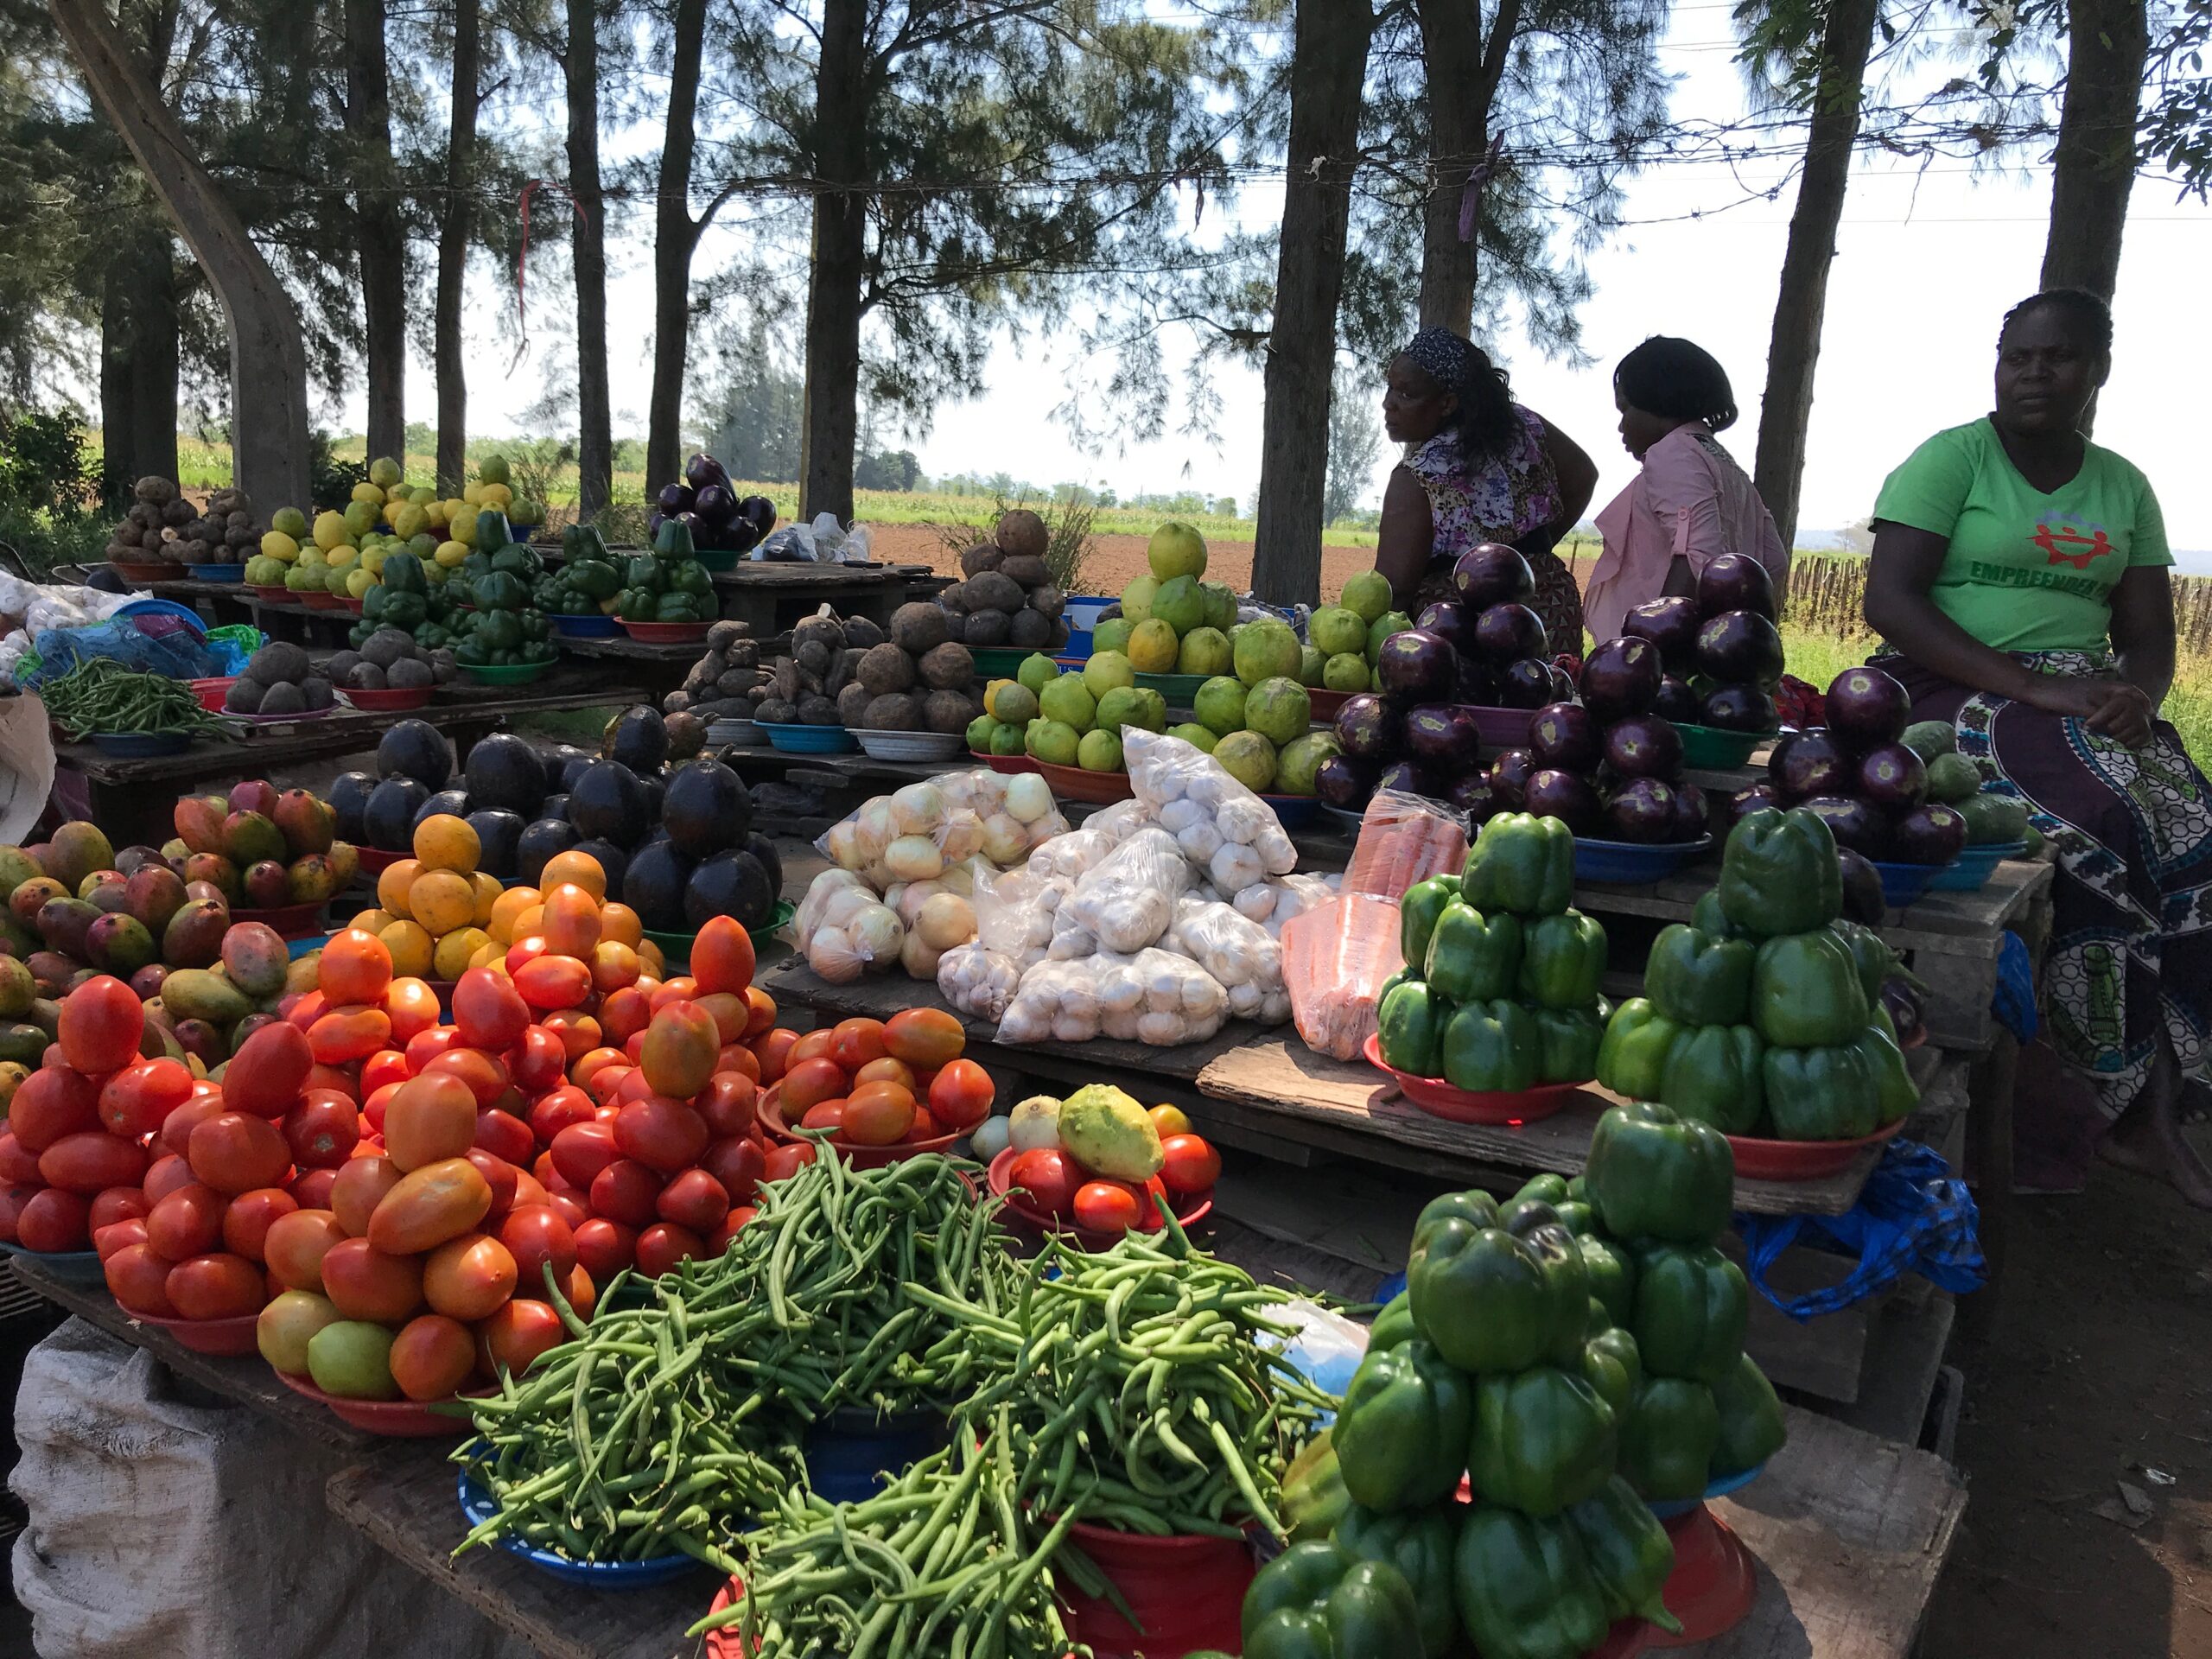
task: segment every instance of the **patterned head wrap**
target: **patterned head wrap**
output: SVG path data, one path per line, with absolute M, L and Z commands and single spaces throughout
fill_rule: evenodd
M 1409 359 L 1443 389 L 1465 398 L 1473 374 L 1475 351 L 1469 341 L 1441 326 L 1422 328 L 1404 348 L 1402 354 Z

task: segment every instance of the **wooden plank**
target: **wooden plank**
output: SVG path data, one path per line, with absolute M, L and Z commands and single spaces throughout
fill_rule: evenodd
M 1742 1624 L 1699 1649 L 1704 1659 L 1901 1659 L 1911 1650 L 1967 1503 L 1958 1475 L 1936 1456 L 1795 1408 L 1785 1408 L 1789 1439 L 1759 1481 L 1710 1507 L 1750 1549 L 1758 1562 L 1757 1600 Z
M 104 1287 L 71 1283 L 22 1255 L 11 1258 L 16 1277 L 39 1294 L 118 1338 L 148 1351 L 171 1370 L 214 1392 L 265 1414 L 312 1440 L 348 1452 L 357 1452 L 386 1443 L 344 1424 L 326 1408 L 285 1387 L 257 1352 L 238 1357 L 205 1356 L 187 1348 L 167 1332 L 139 1322 L 119 1306 Z
M 496 1548 L 478 1548 L 455 1560 L 451 1553 L 467 1532 L 458 1504 L 454 1467 L 438 1453 L 418 1446 L 393 1445 L 368 1461 L 340 1470 L 326 1486 L 326 1502 L 334 1516 L 361 1530 L 372 1541 L 505 1630 L 534 1644 L 544 1659 L 663 1659 L 698 1654 L 701 1645 L 682 1633 L 705 1612 L 717 1586 L 713 1574 L 703 1568 L 665 1586 L 621 1593 L 601 1592 L 566 1583 Z
M 1567 1109 L 1551 1117 L 1513 1128 L 1463 1124 L 1432 1116 L 1401 1099 L 1382 1097 L 1389 1081 L 1363 1063 L 1347 1063 L 1315 1054 L 1293 1034 L 1272 1034 L 1237 1046 L 1205 1066 L 1197 1077 L 1201 1092 L 1292 1118 L 1318 1121 L 1414 1147 L 1485 1160 L 1512 1169 L 1580 1173 L 1598 1115 L 1615 1098 L 1595 1087 L 1581 1091 Z M 1841 1214 L 1851 1208 L 1879 1155 L 1878 1147 L 1862 1150 L 1845 1173 L 1817 1181 L 1784 1183 L 1738 1179 L 1734 1198 L 1738 1210 L 1764 1214 Z
M 1840 1420 L 1890 1440 L 1917 1445 L 1955 1322 L 1955 1299 L 1939 1290 L 1923 1300 L 1893 1298 L 1881 1307 L 1870 1329 L 1865 1376 L 1857 1398 L 1835 1413 Z

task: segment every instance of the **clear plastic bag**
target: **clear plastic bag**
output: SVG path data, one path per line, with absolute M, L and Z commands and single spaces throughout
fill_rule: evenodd
M 1310 1048 L 1343 1061 L 1357 1058 L 1367 1037 L 1377 1030 L 1376 1005 L 1382 985 L 1404 965 L 1400 943 L 1400 915 L 1397 902 L 1362 893 L 1346 893 L 1290 920 L 1282 930 L 1284 979 L 1298 1030 Z
M 1196 866 L 1209 870 L 1225 843 L 1249 849 L 1229 858 L 1232 871 L 1241 873 L 1255 859 L 1260 868 L 1253 880 L 1268 874 L 1287 874 L 1296 868 L 1297 849 L 1267 804 L 1233 777 L 1210 755 L 1181 739 L 1130 728 L 1124 733 L 1124 753 L 1136 795 Z M 1216 887 L 1236 891 L 1216 878 Z
M 1186 893 L 1178 901 L 1174 925 L 1162 944 L 1192 958 L 1225 988 L 1232 1015 L 1277 1026 L 1290 1018 L 1290 1006 L 1283 982 L 1281 944 L 1262 926 L 1220 901 Z
M 938 879 L 960 865 L 981 856 L 994 868 L 1010 868 L 1026 861 L 1036 849 L 1069 829 L 1042 779 L 1031 773 L 1009 777 L 977 768 L 937 776 L 871 798 L 817 839 L 815 848 L 839 868 L 864 874 L 877 887 Z
M 1070 954 L 1057 948 L 1060 933 L 1080 931 L 1095 937 L 1099 949 L 1119 953 L 1135 952 L 1155 943 L 1174 921 L 1175 900 L 1194 883 L 1192 870 L 1173 836 L 1156 825 L 1138 830 L 1077 881 L 1072 893 L 1061 904 L 1055 918 L 1056 957 Z
M 976 1017 L 996 1020 L 1001 1019 L 1018 988 L 1022 971 L 1020 963 L 980 944 L 969 944 L 944 951 L 938 963 L 937 982 L 939 991 L 955 1008 Z
M 785 935 L 803 951 L 810 966 L 824 979 L 834 983 L 851 982 L 870 971 L 885 972 L 899 961 L 906 931 L 897 913 L 881 902 L 866 882 L 850 871 L 827 870 L 816 876 Z
M 998 874 L 976 883 L 974 896 L 979 944 L 1014 962 L 1018 971 L 1044 959 L 1052 941 L 1055 913 L 1075 886 L 1071 878 L 1039 876 L 1027 868 Z
M 1343 891 L 1368 893 L 1395 900 L 1414 885 L 1437 874 L 1459 872 L 1465 864 L 1469 844 L 1465 816 L 1446 804 L 1411 793 L 1386 790 L 1371 798 L 1363 816 L 1362 826 L 1343 881 Z
M 1103 1035 L 1159 1046 L 1174 1046 L 1215 1035 L 1228 1014 L 1228 993 L 1203 968 L 1187 957 L 1154 948 L 1127 955 L 1103 951 L 1075 961 L 1048 961 L 1028 969 L 1000 1023 L 995 1039 L 1002 1043 L 1084 1042 Z

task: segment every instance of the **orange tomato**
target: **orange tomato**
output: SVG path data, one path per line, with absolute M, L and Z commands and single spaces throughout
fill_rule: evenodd
M 779 1084 L 779 1100 L 788 1122 L 793 1113 L 803 1116 L 807 1109 L 820 1101 L 845 1095 L 849 1087 L 844 1072 L 833 1059 L 819 1058 L 803 1060 L 786 1071 Z
M 609 992 L 602 1001 L 598 1016 L 606 1040 L 619 1046 L 633 1034 L 645 1029 L 650 1021 L 652 1011 L 649 996 L 636 984 Z
M 456 1077 L 467 1086 L 475 1104 L 480 1107 L 493 1105 L 511 1085 L 512 1079 L 504 1061 L 478 1048 L 453 1047 L 435 1058 L 420 1071 L 418 1077 L 447 1076 Z M 516 1040 L 519 1042 L 522 1033 L 518 1032 Z
M 563 1046 L 564 1065 L 572 1064 L 601 1046 L 603 1040 L 603 1033 L 598 1020 L 592 1015 L 576 1009 L 566 1009 L 550 1012 L 540 1023 L 558 1037 Z
M 570 882 L 544 889 L 542 925 L 549 950 L 563 957 L 588 961 L 601 938 L 600 898 Z
M 404 1082 L 414 1074 L 404 1051 L 387 1049 L 370 1057 L 363 1063 L 360 1084 L 364 1099 L 387 1084 Z
M 442 1026 L 435 1029 L 419 1033 L 406 1041 L 404 1052 L 410 1075 L 417 1074 L 433 1059 L 460 1042 L 460 1033 L 454 1027 Z
M 470 1376 L 477 1363 L 476 1342 L 469 1328 L 456 1319 L 434 1312 L 411 1319 L 394 1338 L 387 1357 L 393 1379 L 407 1399 L 419 1402 L 442 1399 L 453 1394 Z
M 601 939 L 626 945 L 636 950 L 644 944 L 644 938 L 641 918 L 634 909 L 618 901 L 602 905 L 601 915 Z
M 391 1020 L 382 1007 L 349 1004 L 329 1010 L 315 1020 L 307 1033 L 311 1052 L 315 1061 L 331 1065 L 361 1060 L 385 1046 L 392 1035 Z
M 330 1249 L 346 1239 L 346 1234 L 331 1211 L 302 1207 L 273 1219 L 263 1237 L 263 1258 L 269 1270 L 288 1288 L 322 1292 L 321 1261 Z
M 749 933 L 734 917 L 720 916 L 710 918 L 699 930 L 691 947 L 690 962 L 691 972 L 702 993 L 742 993 L 751 985 L 756 968 L 756 952 Z
M 765 1084 L 778 1083 L 786 1074 L 791 1062 L 791 1055 L 798 1039 L 798 1034 L 785 1028 L 774 1028 L 753 1040 L 752 1046 L 760 1065 L 760 1082 Z
M 629 1063 L 620 1049 L 601 1045 L 572 1060 L 569 1071 L 569 1082 L 580 1087 L 586 1087 L 598 1072 L 611 1066 L 627 1066 Z
M 416 1256 L 381 1252 L 363 1237 L 348 1237 L 330 1247 L 321 1258 L 321 1271 L 323 1292 L 345 1318 L 396 1325 L 410 1317 L 423 1303 L 423 1265 Z
M 636 950 L 630 945 L 613 940 L 601 940 L 594 945 L 590 957 L 593 983 L 601 993 L 609 993 L 633 986 L 641 975 L 642 967 Z
M 318 960 L 318 987 L 328 1002 L 342 1005 L 380 1003 L 394 975 L 390 950 L 379 938 L 361 929 L 347 928 L 327 940 Z
M 857 1017 L 839 1021 L 832 1029 L 829 1056 L 850 1075 L 869 1061 L 885 1057 L 887 1051 L 885 1023 L 872 1019 Z
M 964 1048 L 965 1032 L 957 1017 L 940 1007 L 914 1007 L 895 1014 L 884 1027 L 884 1040 L 890 1054 L 918 1069 L 935 1069 L 959 1056 Z
M 686 1100 L 703 1089 L 713 1074 L 721 1040 L 712 1016 L 691 1002 L 677 1001 L 658 1007 L 646 1031 L 639 1064 L 656 1093 Z
M 321 989 L 300 995 L 283 1008 L 283 1020 L 304 1033 L 330 1005 Z
M 595 1102 L 605 1103 L 613 1101 L 622 1084 L 636 1073 L 636 1068 L 624 1058 L 601 1067 L 593 1073 L 584 1087 Z
M 567 1331 L 556 1311 L 544 1301 L 516 1298 L 480 1322 L 477 1328 L 479 1368 L 487 1378 L 495 1379 L 503 1372 L 520 1377 L 538 1357 L 566 1340 Z
M 728 1073 L 741 1074 L 753 1082 L 758 1083 L 760 1066 L 758 1056 L 742 1042 L 726 1043 L 718 1055 L 715 1071 L 717 1075 Z
M 1134 1189 L 1118 1181 L 1092 1180 L 1077 1188 L 1073 1199 L 1073 1214 L 1077 1225 L 1096 1232 L 1118 1235 L 1137 1225 L 1142 1208 Z
M 912 1093 L 915 1082 L 914 1073 L 906 1063 L 894 1058 L 886 1057 L 866 1063 L 854 1073 L 854 1083 L 857 1085 L 880 1081 L 897 1083 Z
M 435 1069 L 467 1052 L 455 1051 L 442 1058 L 429 1071 L 402 1085 L 386 1106 L 384 1129 L 386 1157 L 402 1174 L 444 1160 L 457 1159 L 475 1142 L 478 1101 L 466 1080 L 450 1071 Z
M 579 1006 L 592 991 L 592 972 L 588 963 L 569 956 L 547 953 L 513 969 L 515 988 L 532 1008 L 541 1010 L 567 1009 Z
M 830 1058 L 834 1027 L 818 1027 L 797 1036 L 788 1052 L 786 1061 L 787 1067 L 794 1066 L 808 1059 Z
M 417 977 L 395 978 L 386 990 L 383 1006 L 390 1023 L 391 1039 L 404 1045 L 421 1032 L 436 1027 L 443 1015 L 435 994 L 426 982 Z
M 488 1182 L 465 1157 L 455 1156 L 410 1171 L 379 1201 L 371 1217 L 366 1237 L 373 1247 L 391 1255 L 410 1255 L 431 1249 L 474 1228 L 490 1210 L 493 1194 Z
M 403 1173 L 387 1156 L 374 1154 L 353 1158 L 339 1171 L 331 1192 L 331 1210 L 347 1236 L 365 1237 L 372 1215 L 381 1201 L 402 1178 Z
M 894 1082 L 874 1082 L 855 1087 L 846 1102 L 842 1129 L 844 1138 L 861 1146 L 888 1146 L 903 1140 L 914 1121 L 915 1103 L 912 1091 Z
M 748 1019 L 748 1010 L 741 995 L 729 993 L 713 993 L 694 998 L 693 1007 L 710 1015 L 715 1024 L 719 1040 L 723 1046 L 736 1041 L 742 1034 Z
M 471 1321 L 488 1316 L 512 1296 L 518 1283 L 518 1261 L 499 1238 L 472 1231 L 449 1240 L 431 1251 L 424 1265 L 423 1295 L 433 1311 L 456 1320 Z
M 257 1313 L 265 1300 L 263 1274 L 257 1264 L 228 1252 L 211 1252 L 181 1262 L 170 1270 L 163 1288 L 180 1317 L 193 1319 L 238 1319 Z
M 572 1309 L 579 1318 L 588 1320 L 595 1308 L 598 1297 L 597 1287 L 590 1275 L 581 1264 L 571 1268 L 567 1281 L 563 1288 Z
M 200 1183 L 221 1193 L 234 1194 L 281 1184 L 292 1164 L 291 1148 L 281 1131 L 266 1119 L 226 1111 L 198 1124 L 192 1131 L 186 1156 Z
M 454 1027 L 461 1034 L 461 1040 L 475 1048 L 500 1052 L 513 1046 L 530 1022 L 530 1008 L 510 982 L 486 969 L 473 969 L 463 974 L 456 983 L 452 1000 Z
M 778 1010 L 773 999 L 756 985 L 747 987 L 744 994 L 748 1009 L 748 1019 L 744 1040 L 755 1042 L 768 1034 L 774 1027 Z

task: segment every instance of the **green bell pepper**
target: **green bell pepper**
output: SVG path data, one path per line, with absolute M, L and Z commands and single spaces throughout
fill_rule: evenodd
M 573 524 L 564 527 L 561 534 L 560 543 L 565 558 L 572 562 L 583 559 L 605 561 L 607 552 L 602 537 L 596 525 L 587 524 Z
M 1588 1287 L 1577 1244 L 1571 1265 L 1561 1259 L 1547 1236 L 1523 1239 L 1495 1226 L 1479 1227 L 1463 1217 L 1447 1216 L 1425 1230 L 1419 1228 L 1408 1273 L 1413 1314 L 1423 1334 L 1450 1364 L 1476 1375 L 1520 1370 L 1549 1356 L 1563 1341 L 1586 1329 Z
M 1458 1464 L 1440 1459 L 1436 1448 L 1465 1445 L 1471 1427 L 1471 1385 L 1429 1343 L 1416 1340 L 1364 1357 L 1345 1391 L 1332 1436 L 1345 1488 L 1353 1501 L 1374 1510 L 1394 1510 L 1440 1500 L 1457 1488 Z
M 380 584 L 393 593 L 407 593 L 420 595 L 427 594 L 429 582 L 421 557 L 413 552 L 402 550 L 387 554 L 379 574 Z
M 1712 1476 L 1725 1477 L 1758 1467 L 1773 1456 L 1786 1441 L 1787 1433 L 1782 1407 L 1771 1383 L 1748 1353 L 1710 1387 L 1718 1414 L 1718 1438 L 1710 1460 Z
M 1870 1007 L 1879 1001 L 1882 985 L 1886 977 L 1898 968 L 1899 957 L 1872 929 L 1844 918 L 1830 924 L 1830 930 L 1851 954 L 1863 989 Z
M 1674 1635 L 1682 1628 L 1666 1606 L 1662 1593 L 1674 1567 L 1675 1553 L 1670 1538 L 1649 1506 L 1628 1482 L 1616 1476 L 1589 1497 L 1572 1507 L 1567 1517 L 1580 1541 L 1610 1619 L 1640 1618 Z
M 664 518 L 656 531 L 652 545 L 652 555 L 662 560 L 692 559 L 696 557 L 696 544 L 688 525 L 680 517 L 672 515 Z
M 1385 1066 L 1421 1077 L 1436 1077 L 1442 1074 L 1441 1044 L 1446 1026 L 1453 1011 L 1452 1004 L 1426 982 L 1408 980 L 1388 993 L 1377 1007 L 1378 1049 Z
M 1503 912 L 1488 915 L 1457 900 L 1442 909 L 1432 931 L 1423 969 L 1425 980 L 1456 1005 L 1509 997 L 1514 990 L 1522 951 L 1522 927 L 1517 917 Z
M 1592 1333 L 1585 1344 L 1581 1363 L 1583 1379 L 1614 1411 L 1617 1420 L 1629 1409 L 1643 1379 L 1641 1358 L 1631 1333 L 1623 1328 L 1612 1327 Z
M 1707 1025 L 1681 1031 L 1668 1055 L 1658 1098 L 1683 1119 L 1706 1123 L 1728 1135 L 1749 1135 L 1758 1122 L 1763 1099 L 1761 1064 L 1765 1048 L 1757 1031 L 1746 1025 Z
M 1414 1592 L 1398 1569 L 1386 1561 L 1361 1560 L 1333 1542 L 1313 1541 L 1295 1543 L 1259 1571 L 1247 1591 L 1242 1611 L 1243 1659 L 1403 1659 L 1421 1651 L 1421 1623 Z
M 703 606 L 696 596 L 682 592 L 672 592 L 660 596 L 657 601 L 655 620 L 664 622 L 699 621 L 706 620 Z
M 1353 1505 L 1337 1526 L 1332 1541 L 1360 1560 L 1382 1561 L 1397 1569 L 1410 1588 L 1419 1618 L 1422 1654 L 1442 1656 L 1450 1649 L 1459 1628 L 1452 1597 L 1452 1557 L 1457 1538 L 1457 1509 L 1448 1505 L 1384 1514 Z
M 1367 1351 L 1370 1353 L 1384 1351 L 1401 1346 L 1419 1337 L 1420 1332 L 1412 1314 L 1410 1291 L 1402 1291 L 1382 1307 L 1370 1327 L 1370 1337 Z
M 477 530 L 473 549 L 480 554 L 489 555 L 510 543 L 512 538 L 509 522 L 503 510 L 495 507 L 479 511 L 476 519 Z
M 1572 1200 L 1555 1207 L 1560 1225 L 1578 1239 L 1594 1232 L 1596 1226 L 1594 1213 L 1586 1201 Z
M 1554 1338 L 1544 1357 L 1553 1365 L 1571 1368 L 1579 1363 L 1581 1346 L 1588 1330 L 1588 1302 L 1592 1299 L 1579 1239 L 1567 1230 L 1548 1205 L 1529 1201 L 1515 1205 L 1501 1218 L 1501 1227 L 1534 1252 L 1542 1267 L 1554 1297 Z
M 1621 1427 L 1619 1437 L 1619 1472 L 1648 1500 L 1684 1500 L 1701 1497 L 1711 1478 L 1711 1462 L 1719 1435 L 1718 1414 L 1711 1389 L 1702 1382 L 1648 1375 Z
M 1529 1010 L 1540 1044 L 1536 1080 L 1541 1084 L 1586 1082 L 1596 1075 L 1598 1056 L 1605 1027 L 1595 1013 L 1586 1007 L 1560 1008 L 1537 1007 Z
M 1568 1179 L 1560 1173 L 1546 1172 L 1530 1178 L 1508 1201 L 1508 1207 L 1524 1202 L 1535 1202 L 1550 1205 L 1555 1211 L 1558 1205 L 1569 1200 Z
M 1521 1092 L 1535 1084 L 1541 1052 L 1535 1026 L 1527 1009 L 1516 1002 L 1503 1000 L 1471 1002 L 1456 1008 L 1444 1031 L 1441 1056 L 1443 1077 L 1455 1088 L 1471 1092 Z M 1440 924 L 1438 938 L 1446 937 Z
M 1303 1446 L 1289 1465 L 1282 1479 L 1278 1511 L 1290 1541 L 1328 1538 L 1337 1524 L 1351 1508 L 1351 1500 L 1343 1484 L 1340 1464 L 1334 1449 L 1332 1428 L 1325 1428 Z
M 1794 934 L 1826 925 L 1841 912 L 1841 879 L 1833 835 L 1824 820 L 1800 808 L 1785 813 L 1762 808 L 1745 815 L 1732 830 L 1726 846 L 1718 890 L 1721 909 L 1735 929 L 1755 938 Z
M 1878 1128 L 1909 1116 L 1918 1105 L 1919 1091 L 1912 1079 L 1906 1058 L 1897 1043 L 1885 1012 L 1877 1005 L 1877 1016 L 1850 1046 L 1862 1056 L 1872 1075 L 1875 1090 Z
M 1408 964 L 1425 964 L 1433 929 L 1444 910 L 1459 894 L 1460 880 L 1455 874 L 1429 878 L 1411 887 L 1400 899 L 1402 956 Z
M 1752 976 L 1752 1022 L 1769 1046 L 1788 1048 L 1807 1048 L 1850 1042 L 1868 1021 L 1868 1002 L 1849 949 L 1834 933 L 1824 929 L 1769 938 L 1758 950 Z
M 1522 1001 L 1554 1009 L 1588 1009 L 1595 1004 L 1606 964 L 1607 945 L 1604 927 L 1593 918 L 1571 908 L 1529 923 L 1525 930 L 1517 984 Z
M 1662 1091 L 1666 1059 L 1682 1027 L 1661 1015 L 1649 998 L 1637 997 L 1620 1003 L 1607 1025 L 1597 1056 L 1597 1078 L 1604 1087 L 1631 1100 L 1657 1100 Z
M 1659 1239 L 1688 1243 L 1706 1243 L 1727 1230 L 1732 1211 L 1733 1156 L 1724 1137 L 1707 1125 L 1683 1121 L 1669 1108 L 1655 1103 L 1641 1102 L 1607 1109 L 1593 1132 L 1585 1172 L 1588 1192 L 1601 1225 L 1616 1240 Z
M 1443 1194 L 1429 1201 L 1417 1216 L 1411 1249 L 1418 1253 L 1428 1235 L 1447 1220 L 1458 1219 L 1467 1223 L 1478 1230 L 1499 1225 L 1500 1205 L 1490 1193 L 1478 1188 Z
M 1796 1048 L 1769 1047 L 1764 1058 L 1763 1071 L 1768 1112 L 1777 1138 L 1792 1141 L 1851 1140 L 1871 1135 L 1880 1123 L 1875 1074 L 1866 1055 L 1854 1046 Z
M 1548 1518 L 1591 1494 L 1611 1477 L 1615 1459 L 1617 1428 L 1613 1410 L 1582 1376 L 1553 1365 L 1539 1365 L 1514 1374 L 1486 1376 L 1477 1383 L 1474 1427 L 1467 1454 L 1468 1476 L 1478 1497 L 1539 1518 Z
M 1483 912 L 1500 911 L 1530 917 L 1566 912 L 1573 899 L 1574 836 L 1561 820 L 1519 812 L 1495 816 L 1484 824 L 1463 869 L 1462 896 L 1468 904 Z
M 1713 1383 L 1730 1370 L 1741 1353 L 1748 1313 L 1748 1287 L 1743 1271 L 1711 1245 L 1669 1245 L 1656 1246 L 1639 1254 L 1632 1331 L 1647 1374 Z
M 1662 930 L 1651 946 L 1645 970 L 1645 994 L 1661 1015 L 1685 1026 L 1734 1026 L 1745 1020 L 1749 1007 L 1755 948 L 1748 939 L 1712 937 L 1690 925 L 1676 924 Z
M 521 609 L 528 601 L 528 594 L 519 578 L 510 574 L 494 569 L 472 582 L 473 601 L 480 612 L 512 612 Z
M 1716 887 L 1707 890 L 1694 906 L 1690 926 L 1711 938 L 1728 938 L 1744 936 L 1728 919 L 1720 902 L 1719 892 Z
M 696 597 L 706 598 L 714 593 L 713 576 L 696 558 L 679 562 L 671 576 L 671 585 L 677 591 Z
M 1578 1236 L 1578 1244 L 1584 1258 L 1587 1284 L 1591 1295 L 1604 1306 L 1613 1325 L 1624 1325 L 1632 1318 L 1635 1278 L 1634 1260 L 1621 1244 L 1600 1233 L 1591 1231 Z
M 1566 1520 L 1541 1521 L 1497 1505 L 1476 1505 L 1463 1521 L 1454 1557 L 1455 1596 L 1464 1630 L 1484 1659 L 1577 1659 L 1604 1639 L 1611 1621 L 1579 1537 Z
M 563 573 L 566 586 L 595 601 L 610 598 L 621 588 L 621 576 L 610 561 L 595 556 L 578 560 L 567 566 Z

